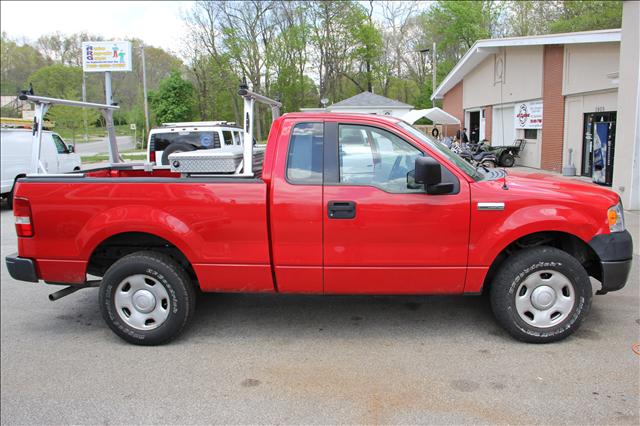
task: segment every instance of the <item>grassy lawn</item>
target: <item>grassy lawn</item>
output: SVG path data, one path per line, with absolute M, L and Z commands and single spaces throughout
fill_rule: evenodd
M 120 153 L 125 161 L 142 161 L 146 160 L 147 156 L 145 151 L 133 150 L 128 150 Z M 83 164 L 104 162 L 109 160 L 109 155 L 105 153 L 103 154 L 99 154 L 88 156 L 82 156 L 81 160 Z

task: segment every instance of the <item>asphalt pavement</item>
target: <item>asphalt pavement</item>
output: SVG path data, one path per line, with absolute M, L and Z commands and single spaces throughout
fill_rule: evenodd
M 193 323 L 182 336 L 170 344 L 158 347 L 137 347 L 121 341 L 104 324 L 99 311 L 97 289 L 82 290 L 53 303 L 46 296 L 58 287 L 12 281 L 4 265 L 4 256 L 17 250 L 11 213 L 2 202 L 1 220 L 1 369 L 0 418 L 2 424 L 138 424 L 142 423 L 217 424 L 453 423 L 582 424 L 639 424 L 640 357 L 632 352 L 632 344 L 640 343 L 638 213 L 626 213 L 637 245 L 631 280 L 622 291 L 595 297 L 589 317 L 572 337 L 554 344 L 536 345 L 516 342 L 495 324 L 486 297 L 342 297 L 255 295 L 205 295 L 199 299 Z
M 75 151 L 82 156 L 90 156 L 103 153 L 108 153 L 108 140 L 106 137 L 100 141 L 76 143 L 75 146 Z M 117 136 L 116 139 L 119 151 L 121 152 L 126 150 L 130 150 L 135 148 L 133 137 L 129 136 Z

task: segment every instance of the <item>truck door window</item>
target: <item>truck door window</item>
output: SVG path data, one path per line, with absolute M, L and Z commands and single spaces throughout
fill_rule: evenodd
M 407 188 L 407 174 L 413 171 L 416 157 L 423 155 L 421 151 L 397 136 L 384 130 L 372 127 L 353 125 L 339 125 L 339 150 L 340 182 L 349 185 L 369 185 L 378 187 L 388 192 L 400 193 L 415 192 L 420 192 L 421 189 Z
M 292 132 L 287 160 L 287 168 L 286 175 L 287 179 L 290 183 L 301 184 L 322 184 L 323 162 L 323 123 L 299 123 L 294 128 Z
M 54 134 L 52 134 L 53 140 L 55 144 L 56 148 L 58 154 L 67 154 L 69 153 L 68 149 L 66 145 L 58 135 Z
M 224 145 L 227 146 L 231 146 L 234 144 L 233 140 L 233 136 L 231 131 L 223 131 L 222 134 L 223 132 Z

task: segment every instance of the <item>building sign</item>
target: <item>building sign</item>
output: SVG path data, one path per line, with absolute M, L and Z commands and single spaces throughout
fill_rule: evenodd
M 518 103 L 514 104 L 514 120 L 516 129 L 542 129 L 543 111 L 543 103 L 540 99 L 535 101 L 531 101 Z
M 132 71 L 131 43 L 126 41 L 102 41 L 98 42 L 82 42 L 83 70 L 86 72 L 125 71 Z

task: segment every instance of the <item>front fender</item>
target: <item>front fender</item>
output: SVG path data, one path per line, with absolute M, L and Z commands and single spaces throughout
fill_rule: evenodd
M 577 237 L 586 243 L 595 235 L 608 232 L 603 223 L 575 208 L 550 204 L 538 204 L 517 208 L 511 211 L 509 204 L 503 212 L 474 210 L 472 218 L 472 230 L 470 238 L 469 266 L 488 267 L 495 259 L 508 245 L 522 237 L 539 232 L 552 231 L 567 233 Z

